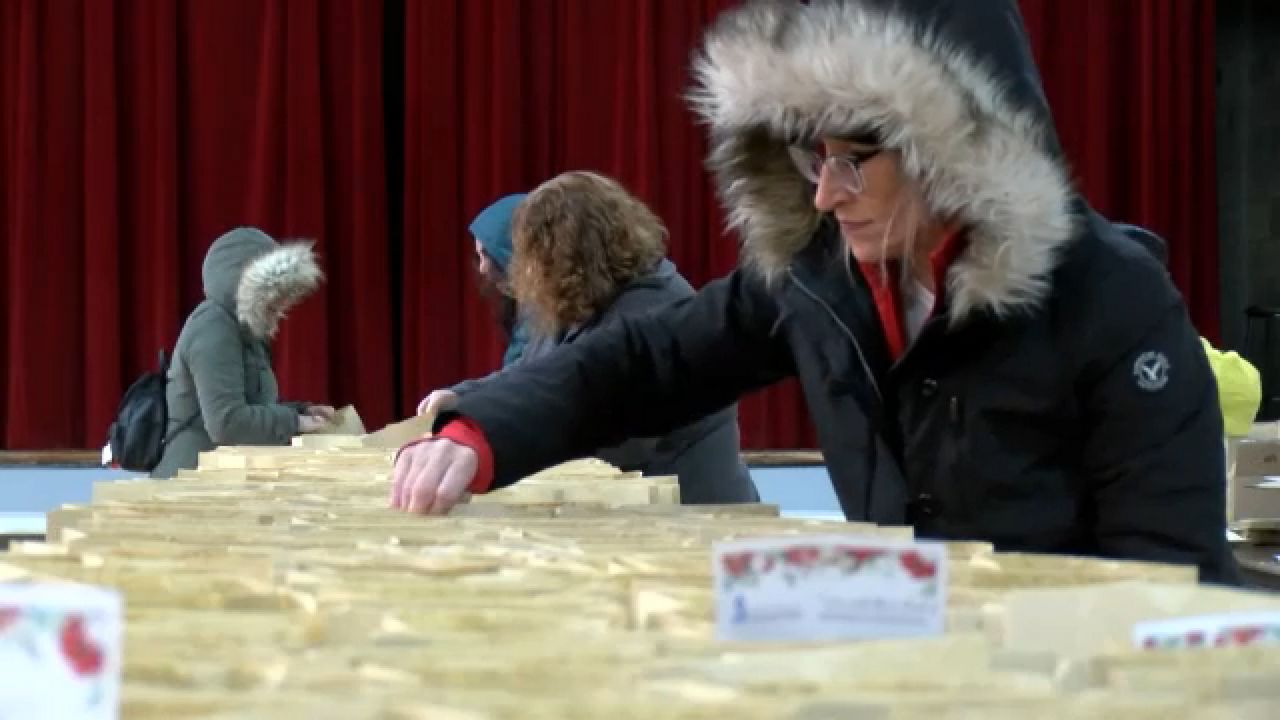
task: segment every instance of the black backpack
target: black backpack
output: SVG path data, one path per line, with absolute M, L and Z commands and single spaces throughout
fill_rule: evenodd
M 159 352 L 158 368 L 154 371 L 145 373 L 128 388 L 120 401 L 115 418 L 108 431 L 108 441 L 114 463 L 127 470 L 135 472 L 151 472 L 160 461 L 165 444 L 180 432 L 190 426 L 200 415 L 196 413 L 172 433 L 165 436 L 169 420 L 166 395 L 167 375 L 170 362 L 163 350 Z

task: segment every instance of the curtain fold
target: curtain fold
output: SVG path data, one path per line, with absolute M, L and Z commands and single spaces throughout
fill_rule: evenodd
M 1193 322 L 1202 335 L 1216 342 L 1219 331 L 1218 213 L 1215 144 L 1215 3 L 1211 0 L 1076 0 L 1020 0 L 1062 141 L 1079 184 L 1096 209 L 1113 220 L 1147 226 L 1169 242 L 1171 274 L 1186 298 Z
M 121 393 L 139 373 L 154 366 L 157 350 L 172 347 L 185 316 L 202 297 L 200 267 L 206 248 L 219 234 L 238 225 L 256 225 L 279 238 L 307 238 L 315 242 L 329 281 L 285 321 L 274 351 L 283 394 L 292 399 L 354 403 L 372 424 L 392 420 L 390 328 L 381 47 L 382 3 L 369 0 L 269 0 L 82 2 L 12 1 L 0 4 L 0 80 L 4 104 L 0 119 L 0 216 L 4 346 L 0 398 L 0 446 L 14 449 L 100 446 Z
M 529 188 L 560 171 L 589 167 L 615 176 L 654 207 L 669 226 L 671 257 L 696 287 L 729 270 L 737 254 L 734 239 L 723 232 L 723 217 L 703 165 L 706 138 L 685 107 L 689 59 L 707 22 L 731 1 L 590 3 L 570 0 L 540 3 L 474 0 L 443 16 L 410 3 L 406 35 L 407 58 L 405 284 L 428 277 L 433 281 L 405 303 L 401 333 L 418 339 L 404 348 L 403 412 L 429 390 L 490 369 L 497 359 L 497 339 L 466 275 L 439 267 L 465 268 L 470 261 L 466 220 L 497 195 Z M 1110 218 L 1149 226 L 1170 240 L 1173 277 L 1187 297 L 1193 319 L 1203 334 L 1216 338 L 1218 293 L 1213 126 L 1213 3 L 1188 0 L 1081 1 L 1023 0 L 1022 6 L 1063 142 L 1080 185 L 1096 207 Z M 798 386 L 788 383 L 747 398 L 741 407 L 745 447 L 812 447 L 814 438 Z M 430 206 L 435 223 L 410 222 Z M 443 319 L 434 308 L 460 306 L 463 310 Z M 452 182 L 460 194 L 446 198 L 438 185 Z M 444 177 L 426 175 L 429 166 Z
M 710 18 L 734 3 L 723 0 L 597 3 L 567 0 L 539 3 L 482 0 L 460 4 L 448 11 L 407 3 L 406 58 L 404 285 L 406 292 L 402 318 L 404 383 L 400 410 L 408 413 L 428 391 L 492 369 L 499 355 L 500 340 L 468 272 L 474 251 L 465 229 L 471 217 L 499 195 L 529 190 L 557 173 L 573 169 L 593 169 L 616 177 L 657 212 L 669 229 L 669 254 L 695 287 L 730 270 L 736 259 L 736 243 L 726 232 L 704 164 L 705 134 L 685 105 L 690 55 Z M 788 383 L 751 396 L 742 405 L 741 422 L 745 447 L 813 447 L 814 437 L 796 385 Z
M 403 417 L 430 390 L 494 368 L 502 345 L 472 278 L 471 216 L 500 195 L 529 189 L 560 171 L 588 168 L 615 176 L 657 211 L 669 227 L 670 256 L 696 287 L 730 270 L 737 255 L 704 165 L 705 135 L 685 106 L 689 60 L 708 22 L 732 0 L 385 0 L 102 0 L 98 2 L 11 0 L 0 5 L 0 344 L 0 446 L 13 449 L 99 446 L 123 388 L 173 342 L 185 316 L 201 297 L 200 262 L 211 240 L 236 224 L 255 224 L 276 236 L 314 239 L 328 278 L 321 292 L 291 313 L 276 343 L 276 369 L 287 398 L 356 404 L 369 426 Z M 1201 333 L 1216 340 L 1218 298 L 1214 142 L 1213 0 L 1022 0 L 1021 5 L 1072 171 L 1094 206 L 1113 219 L 1146 225 L 1169 239 L 1172 271 Z M 743 400 L 744 447 L 812 447 L 814 439 L 799 388 L 790 382 Z M 386 54 L 386 34 L 396 35 L 396 53 Z

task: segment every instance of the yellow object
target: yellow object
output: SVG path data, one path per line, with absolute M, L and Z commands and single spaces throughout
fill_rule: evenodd
M 1202 344 L 1207 355 L 1218 386 L 1219 400 L 1227 436 L 1240 437 L 1248 435 L 1261 404 L 1261 379 L 1258 370 L 1249 362 L 1234 352 L 1223 352 L 1216 349 L 1207 341 L 1201 338 Z

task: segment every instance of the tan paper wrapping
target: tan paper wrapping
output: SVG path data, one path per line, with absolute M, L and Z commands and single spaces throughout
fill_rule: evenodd
M 1140 621 L 1249 610 L 1280 609 L 1280 596 L 1196 585 L 1149 584 L 1126 582 L 1085 587 L 1023 590 L 1009 592 L 1002 601 L 1004 611 L 1002 631 L 1004 646 L 1012 650 L 1050 652 L 1073 659 L 1132 650 L 1132 627 Z
M 223 448 L 201 457 L 202 467 L 169 481 L 99 483 L 93 503 L 61 509 L 54 517 L 62 536 L 49 543 L 17 543 L 0 560 L 0 580 L 64 579 L 117 587 L 126 595 L 124 717 L 155 718 L 699 718 L 1037 718 L 1106 719 L 1257 718 L 1271 687 L 1259 673 L 1280 674 L 1280 650 L 1257 648 L 1250 654 L 1211 651 L 1194 656 L 1124 650 L 1131 622 L 1171 613 L 1248 607 L 1257 596 L 1190 586 L 1194 570 L 1162 565 L 999 553 L 986 543 L 949 543 L 948 636 L 926 640 L 819 646 L 728 646 L 714 642 L 710 547 L 722 539 L 806 534 L 910 538 L 911 528 L 779 518 L 774 506 L 678 506 L 652 492 L 677 486 L 668 478 L 635 477 L 589 461 L 565 464 L 526 483 L 531 493 L 554 493 L 554 501 L 472 504 L 447 517 L 418 517 L 388 509 L 386 496 L 394 448 Z M 633 493 L 638 505 L 618 506 L 608 490 Z

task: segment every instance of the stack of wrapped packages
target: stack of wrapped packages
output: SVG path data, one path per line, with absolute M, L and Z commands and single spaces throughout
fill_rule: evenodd
M 199 468 L 169 481 L 99 483 L 92 503 L 53 511 L 46 543 L 17 543 L 0 558 L 0 583 L 31 591 L 28 608 L 0 608 L 0 661 L 23 638 L 37 656 L 40 632 L 85 687 L 75 702 L 116 705 L 122 718 L 416 719 L 793 718 L 797 720 L 937 718 L 1280 718 L 1280 638 L 1204 639 L 1142 647 L 1132 636 L 1138 621 L 1280 607 L 1271 596 L 1196 585 L 1193 568 L 1077 558 L 1003 554 L 982 543 L 947 543 L 946 630 L 937 636 L 853 642 L 752 643 L 717 640 L 711 544 L 732 539 L 820 534 L 862 539 L 910 539 L 911 529 L 781 518 L 769 505 L 681 506 L 675 479 L 637 476 L 593 460 L 575 461 L 461 506 L 449 517 L 418 517 L 387 509 L 392 450 L 356 437 L 311 439 L 286 448 L 228 447 L 202 455 Z M 96 614 L 94 588 L 118 596 L 122 630 Z M 93 607 L 79 612 L 38 597 L 49 592 Z

